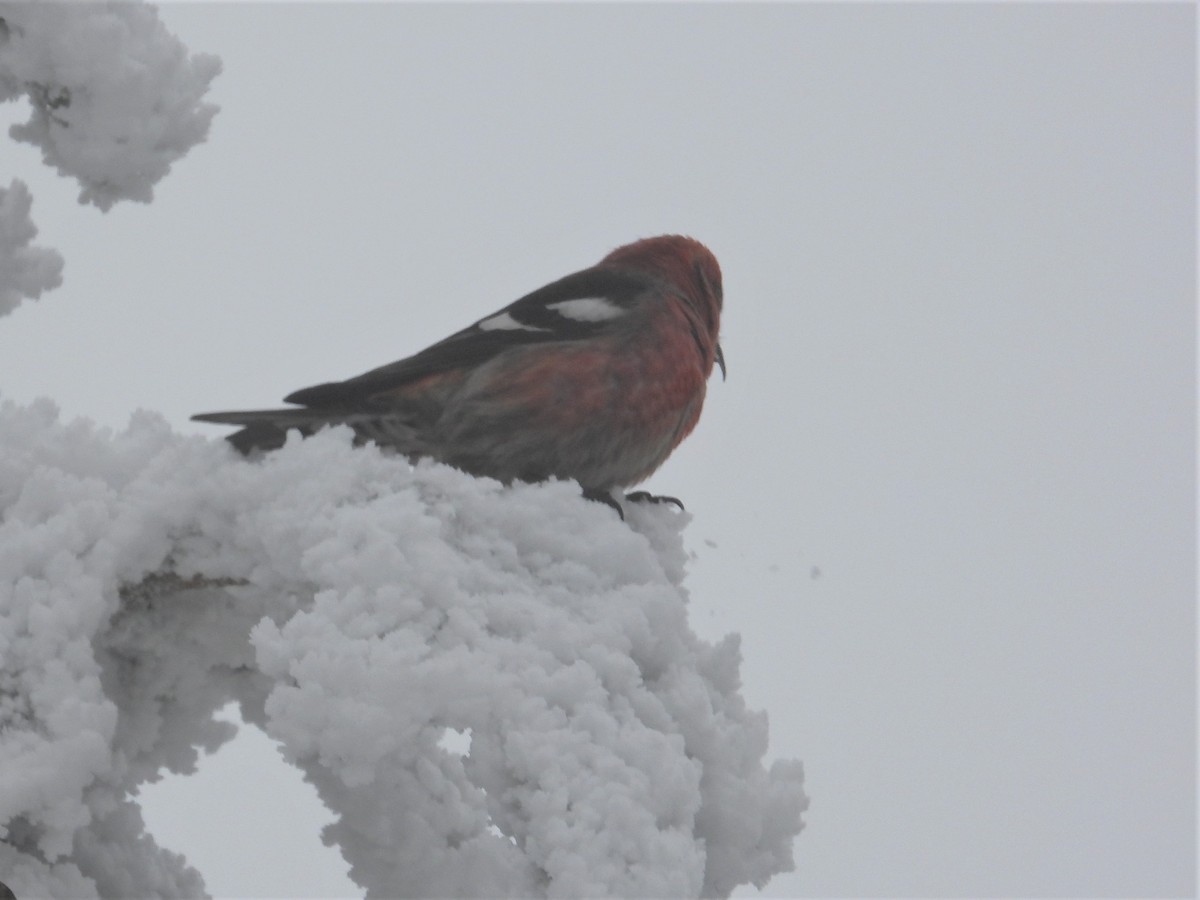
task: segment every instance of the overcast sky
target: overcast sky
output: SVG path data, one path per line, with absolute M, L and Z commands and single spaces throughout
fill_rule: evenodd
M 0 392 L 19 403 L 48 394 L 66 413 L 121 427 L 138 407 L 159 411 L 181 430 L 224 433 L 186 421 L 193 412 L 274 404 L 294 388 L 351 375 L 405 355 L 636 237 L 683 231 L 707 242 L 725 268 L 727 382 L 713 381 L 700 427 L 647 487 L 683 498 L 691 513 L 693 626 L 707 638 L 742 633 L 746 698 L 771 716 L 771 756 L 803 759 L 811 802 L 794 873 L 771 882 L 767 895 L 1181 895 L 1195 891 L 1195 8 L 1185 4 L 643 6 L 167 5 L 161 17 L 190 48 L 222 57 L 211 138 L 176 166 L 149 206 L 122 204 L 107 215 L 76 205 L 77 187 L 43 168 L 31 147 L 0 142 L 0 176 L 30 183 L 40 241 L 65 254 L 64 287 L 0 320 Z M 219 895 L 348 891 L 341 859 L 317 843 L 317 813 L 288 769 L 248 738 L 226 749 L 189 783 L 173 781 L 150 810 L 163 843 L 188 855 Z M 5 125 L 26 115 L 13 104 L 0 110 Z

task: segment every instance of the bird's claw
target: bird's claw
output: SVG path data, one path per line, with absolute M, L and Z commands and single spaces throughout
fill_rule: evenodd
M 681 511 L 685 510 L 684 504 L 676 497 L 661 495 L 653 495 L 646 491 L 636 491 L 624 495 L 624 501 L 638 503 L 646 502 L 655 504 L 670 503 L 678 507 Z M 591 489 L 584 489 L 582 493 L 585 499 L 603 503 L 609 506 L 617 512 L 622 521 L 626 520 L 622 506 L 609 492 Z
M 646 502 L 658 504 L 669 503 L 676 505 L 681 511 L 685 510 L 684 504 L 677 498 L 672 496 L 658 495 L 653 495 L 646 491 L 636 491 L 625 495 L 626 501 L 633 502 Z
M 600 490 L 584 489 L 582 493 L 585 499 L 603 503 L 609 506 L 615 510 L 622 521 L 624 521 L 624 513 L 622 507 L 612 496 L 609 492 Z

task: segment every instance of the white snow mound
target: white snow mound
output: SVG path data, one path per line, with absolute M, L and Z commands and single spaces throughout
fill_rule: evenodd
M 157 416 L 140 413 L 116 435 L 82 420 L 62 424 L 52 403 L 28 406 L 0 405 L 0 875 L 18 896 L 204 896 L 201 876 L 145 833 L 134 791 L 165 769 L 183 773 L 233 734 L 213 713 L 231 699 L 283 746 L 339 818 L 327 830 L 369 896 L 720 896 L 792 868 L 792 846 L 806 805 L 799 762 L 779 760 L 766 769 L 767 715 L 747 710 L 739 693 L 737 636 L 711 646 L 688 628 L 681 530 L 689 518 L 666 507 L 630 507 L 626 524 L 569 482 L 505 487 L 431 462 L 413 466 L 370 447 L 353 449 L 346 429 L 328 431 L 249 463 L 221 441 L 177 435 Z M 450 731 L 468 735 L 465 754 L 445 749 Z

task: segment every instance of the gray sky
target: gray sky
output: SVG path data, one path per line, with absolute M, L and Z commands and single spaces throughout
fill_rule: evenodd
M 65 411 L 119 427 L 137 407 L 158 410 L 179 428 L 221 434 L 185 420 L 196 411 L 274 404 L 291 389 L 350 375 L 410 353 L 630 239 L 665 232 L 688 232 L 711 246 L 725 269 L 727 383 L 713 382 L 701 425 L 648 487 L 684 498 L 691 513 L 693 625 L 704 637 L 743 634 L 745 696 L 771 716 L 771 756 L 803 759 L 811 802 L 794 872 L 769 884 L 768 895 L 1178 895 L 1195 891 L 1195 9 L 1190 5 L 937 5 L 164 6 L 163 20 L 191 49 L 221 56 L 213 132 L 160 186 L 152 206 L 121 205 L 106 216 L 74 204 L 77 188 L 40 167 L 32 148 L 0 143 L 0 174 L 30 183 L 41 242 L 66 255 L 65 286 L 0 321 L 0 390 L 15 401 L 51 395 Z M 296 893 L 339 883 L 340 861 L 318 845 L 299 789 L 286 785 L 257 800 L 265 759 L 248 739 L 222 753 L 223 778 L 170 803 L 181 839 L 162 839 L 198 864 L 216 891 Z

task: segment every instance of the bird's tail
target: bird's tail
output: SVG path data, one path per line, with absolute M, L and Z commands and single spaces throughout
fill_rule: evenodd
M 227 440 L 240 452 L 247 455 L 255 451 L 269 451 L 283 446 L 288 431 L 294 429 L 306 437 L 325 427 L 341 424 L 347 424 L 354 430 L 357 442 L 363 443 L 371 439 L 410 455 L 423 453 L 416 428 L 396 417 L 358 411 L 340 411 L 315 408 L 291 408 L 285 409 L 231 411 L 200 414 L 190 417 L 196 421 L 242 426 L 240 430 L 228 436 Z
M 257 410 L 217 412 L 193 415 L 192 420 L 241 426 L 240 430 L 228 436 L 227 440 L 241 453 L 248 454 L 255 450 L 264 451 L 276 449 L 284 444 L 287 431 L 294 428 L 306 437 L 325 425 L 335 424 L 336 420 L 324 413 L 309 409 L 289 409 Z

